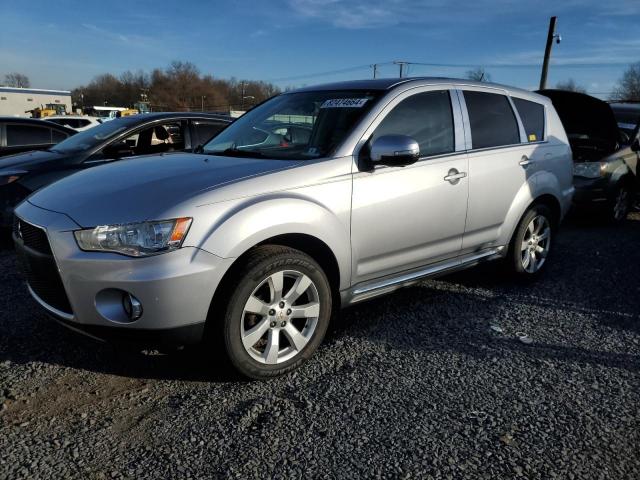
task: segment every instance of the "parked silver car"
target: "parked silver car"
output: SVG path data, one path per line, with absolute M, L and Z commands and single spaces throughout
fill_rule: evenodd
M 146 343 L 194 343 L 203 340 L 221 348 L 240 373 L 253 378 L 271 377 L 295 369 L 317 349 L 325 333 L 333 310 L 384 294 L 418 280 L 495 259 L 504 259 L 520 277 L 535 277 L 546 264 L 558 224 L 569 207 L 573 193 L 571 153 L 566 134 L 548 98 L 509 87 L 449 79 L 423 78 L 348 82 L 301 89 L 275 97 L 244 115 L 204 146 L 202 154 L 176 153 L 138 158 L 80 172 L 33 194 L 17 208 L 14 238 L 27 275 L 29 290 L 40 305 L 65 325 L 101 339 L 138 339 Z

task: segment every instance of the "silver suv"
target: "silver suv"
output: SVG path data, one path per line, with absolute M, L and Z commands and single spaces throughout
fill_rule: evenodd
M 173 153 L 131 159 L 80 172 L 33 194 L 17 208 L 14 237 L 33 297 L 44 309 L 69 327 L 100 339 L 139 340 L 147 344 L 187 344 L 203 341 L 219 348 L 241 373 L 252 378 L 271 377 L 295 369 L 319 347 L 334 309 L 375 297 L 425 278 L 501 258 L 521 277 L 534 277 L 544 268 L 559 223 L 569 207 L 573 193 L 571 151 L 561 123 L 548 98 L 509 87 L 451 79 L 423 78 L 348 82 L 301 89 L 277 96 L 244 115 L 204 146 L 200 154 Z

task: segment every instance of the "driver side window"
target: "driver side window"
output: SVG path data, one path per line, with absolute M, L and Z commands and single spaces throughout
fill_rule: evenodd
M 135 155 L 141 155 L 162 153 L 172 151 L 184 150 L 185 146 L 183 132 L 184 128 L 181 122 L 172 122 L 170 123 L 158 124 L 144 129 L 128 137 L 124 141 L 132 150 Z
M 106 159 L 116 159 L 122 157 L 164 153 L 174 151 L 181 151 L 185 149 L 185 142 L 184 131 L 185 127 L 183 122 L 170 122 L 166 123 L 156 124 L 137 131 L 124 139 L 110 144 L 103 148 L 101 156 Z
M 431 156 L 453 152 L 455 147 L 453 115 L 449 91 L 431 91 L 415 94 L 402 101 L 383 119 L 374 132 L 370 140 L 370 144 L 379 137 L 385 135 L 405 135 L 411 137 L 419 143 L 421 157 Z

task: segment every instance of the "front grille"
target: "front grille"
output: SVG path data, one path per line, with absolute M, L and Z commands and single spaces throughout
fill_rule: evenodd
M 40 253 L 47 255 L 52 255 L 52 253 L 46 233 L 42 228 L 35 226 L 24 221 L 15 216 L 14 219 L 14 224 L 13 228 L 15 236 L 21 239 L 24 245 Z
M 72 310 L 65 290 L 45 231 L 39 227 L 30 224 L 18 218 L 14 222 L 14 236 L 20 265 L 30 287 L 40 299 L 52 307 L 65 313 L 71 314 Z

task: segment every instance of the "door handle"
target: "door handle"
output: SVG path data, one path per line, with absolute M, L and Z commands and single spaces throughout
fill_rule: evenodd
M 466 172 L 459 172 L 457 169 L 453 168 L 448 171 L 448 173 L 444 178 L 444 180 L 449 182 L 453 185 L 457 184 L 460 180 L 461 179 L 466 177 L 467 176 Z
M 526 167 L 534 163 L 534 161 L 529 159 L 526 155 L 523 155 L 519 163 L 520 166 Z

